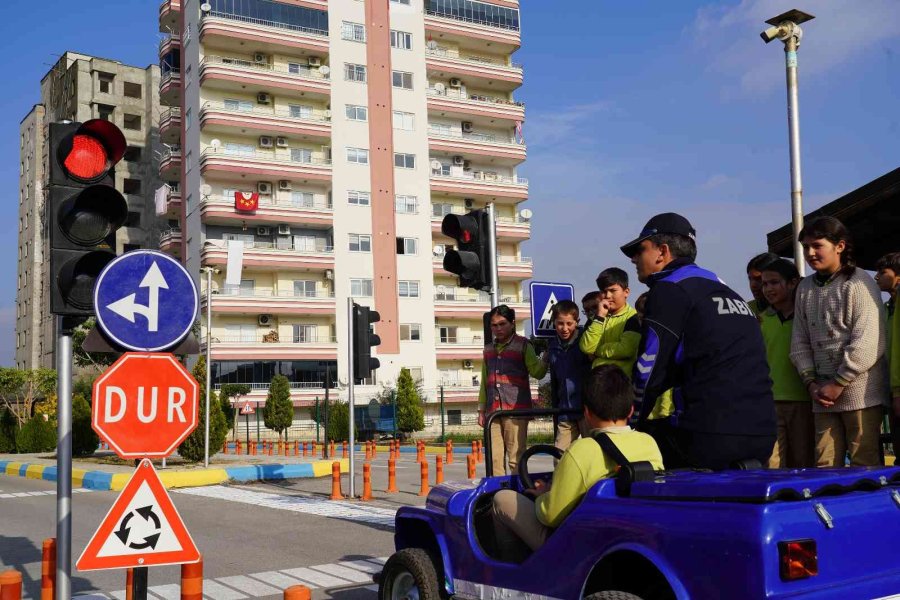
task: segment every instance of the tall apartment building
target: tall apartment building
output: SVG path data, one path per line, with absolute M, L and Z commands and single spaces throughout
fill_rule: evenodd
M 157 246 L 160 231 L 152 194 L 160 185 L 155 153 L 160 150 L 157 139 L 159 112 L 159 69 L 155 64 L 144 68 L 126 65 L 120 62 L 66 51 L 41 81 L 39 102 L 20 123 L 20 154 L 18 272 L 15 364 L 21 370 L 42 367 L 55 368 L 55 324 L 49 309 L 49 287 L 44 262 L 49 242 L 45 235 L 45 211 L 44 183 L 48 154 L 47 136 L 49 123 L 64 120 L 83 122 L 96 117 L 112 121 L 124 132 L 128 145 L 124 160 L 116 167 L 116 188 L 125 195 L 128 205 L 128 219 L 117 235 L 117 252 Z
M 528 183 L 516 174 L 527 153 L 519 135 L 525 107 L 513 98 L 524 73 L 511 57 L 521 44 L 517 0 L 275 0 L 165 0 L 160 7 L 160 32 L 169 34 L 160 47 L 162 116 L 159 136 L 170 148 L 160 163 L 161 178 L 172 182 L 166 203 L 173 228 L 161 238 L 161 249 L 179 255 L 205 291 L 204 267 L 217 268 L 212 285 L 211 375 L 215 386 L 230 382 L 251 384 L 254 398 L 262 401 L 273 374 L 282 373 L 291 381 L 295 406 L 308 406 L 324 393 L 325 368 L 347 382 L 347 297 L 379 311 L 377 355 L 382 365 L 361 397 L 394 380 L 403 366 L 422 383 L 433 417 L 440 385 L 451 424 L 475 412 L 483 346 L 482 313 L 489 309 L 488 296 L 456 287 L 456 279 L 442 269 L 442 253 L 450 240 L 439 233 L 442 216 L 495 203 L 498 216 L 498 248 L 502 300 L 524 315 L 528 306 L 520 285 L 533 274 L 531 261 L 520 254 L 520 243 L 530 237 L 530 223 L 520 216 L 519 204 L 527 199 Z M 258 194 L 259 209 L 247 213 L 236 206 L 236 196 Z M 225 266 L 242 256 L 240 275 Z

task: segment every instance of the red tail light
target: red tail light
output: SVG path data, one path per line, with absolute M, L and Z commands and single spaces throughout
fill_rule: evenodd
M 805 540 L 778 542 L 780 570 L 781 580 L 790 581 L 808 578 L 818 574 L 817 548 L 815 540 L 809 539 Z
M 64 166 L 73 177 L 87 181 L 93 180 L 106 172 L 109 168 L 108 154 L 103 144 L 92 136 L 77 134 L 72 138 L 72 147 L 64 161 Z

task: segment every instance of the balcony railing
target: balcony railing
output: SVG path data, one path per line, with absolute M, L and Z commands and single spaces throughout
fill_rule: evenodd
M 310 248 L 306 246 L 295 246 L 292 239 L 290 238 L 274 242 L 252 241 L 243 241 L 244 249 L 267 250 L 288 251 L 305 254 L 333 254 L 334 250 L 333 246 L 327 245 Z M 207 244 L 223 248 L 227 247 L 227 240 L 221 239 L 206 240 Z
M 258 26 L 270 27 L 324 37 L 328 37 L 328 31 L 281 22 L 261 19 L 225 12 L 211 11 L 203 14 L 203 18 L 218 18 L 232 20 L 247 23 Z
M 528 185 L 528 179 L 521 177 L 487 173 L 480 171 L 472 171 L 466 172 L 462 175 L 455 175 L 445 174 L 441 171 L 433 170 L 431 175 L 438 178 L 456 180 L 481 181 L 489 183 L 496 183 L 518 185 Z
M 446 87 L 443 89 L 433 87 L 429 87 L 426 91 L 428 95 L 439 96 L 475 103 L 497 105 L 511 105 L 525 108 L 525 102 L 514 101 L 499 97 L 476 94 L 463 94 L 460 89 Z
M 306 336 L 294 337 L 293 334 L 271 336 L 270 334 L 243 334 L 221 335 L 214 335 L 212 340 L 213 344 L 220 343 L 245 344 L 268 343 L 295 344 L 317 344 L 336 343 L 336 337 L 324 335 Z
M 522 145 L 512 139 L 502 139 L 498 136 L 494 134 L 475 132 L 463 132 L 458 130 L 429 127 L 428 131 L 430 136 L 442 137 L 454 139 L 460 139 L 468 141 L 510 145 Z
M 249 289 L 226 285 L 219 289 L 218 291 L 214 290 L 213 294 L 220 296 L 237 297 L 260 298 L 284 298 L 307 299 L 334 299 L 334 291 L 318 290 L 314 293 L 291 290 L 279 290 L 272 288 L 260 288 L 256 287 Z
M 167 45 L 171 43 L 176 43 L 180 44 L 181 40 L 181 36 L 180 33 L 173 32 L 169 35 L 167 35 L 162 38 L 159 43 L 159 51 L 161 52 L 165 47 Z
M 312 382 L 289 382 L 290 389 L 324 389 L 325 383 L 321 381 L 316 381 Z M 265 382 L 261 383 L 243 383 L 239 385 L 247 385 L 253 391 L 267 391 L 272 383 L 270 382 Z M 220 390 L 225 385 L 233 385 L 231 384 L 218 384 L 213 384 L 213 390 Z M 331 389 L 338 389 L 338 384 L 334 381 Z
M 490 302 L 489 296 L 482 297 L 478 295 L 460 293 L 456 294 L 451 292 L 436 292 L 433 299 L 437 302 L 449 302 L 485 304 Z M 512 296 L 503 296 L 499 299 L 501 303 L 526 303 L 530 300 L 526 299 L 520 300 Z
M 216 147 L 209 147 L 204 150 L 202 156 L 205 157 L 213 155 L 222 157 L 243 158 L 273 163 L 296 165 L 330 166 L 332 163 L 331 159 L 312 157 L 301 160 L 294 160 L 286 158 L 277 158 L 276 150 L 229 150 L 220 146 L 217 150 Z
M 327 198 L 315 198 L 311 201 L 305 200 L 281 199 L 277 199 L 270 196 L 260 196 L 259 204 L 260 208 L 273 207 L 302 209 L 333 210 L 332 204 L 328 202 Z M 212 196 L 204 197 L 204 202 L 224 204 L 232 204 L 235 198 L 227 198 L 220 195 Z
M 180 161 L 182 156 L 182 151 L 181 146 L 171 145 L 163 151 L 160 155 L 160 164 L 169 160 Z
M 181 108 L 176 106 L 172 106 L 174 107 L 169 107 L 161 113 L 159 121 L 162 122 L 172 119 L 181 119 Z
M 512 62 L 505 62 L 495 58 L 472 55 L 460 55 L 459 50 L 438 47 L 433 49 L 430 48 L 426 49 L 426 54 L 440 58 L 445 58 L 478 66 L 488 65 L 495 67 L 519 70 L 523 69 L 523 65 Z
M 482 336 L 474 336 L 470 338 L 450 337 L 438 337 L 436 341 L 437 345 L 448 345 L 471 346 L 480 346 L 484 344 Z
M 428 15 L 481 25 L 514 31 L 519 31 L 519 25 L 516 23 L 506 23 L 492 22 L 488 20 L 479 18 L 468 17 L 461 15 L 451 13 L 453 12 L 430 8 L 423 11 Z
M 442 210 L 438 213 L 432 213 L 432 219 L 436 221 L 440 221 L 448 214 L 457 214 L 459 215 L 466 214 L 472 210 L 470 209 L 466 209 L 464 206 L 455 205 L 451 206 L 449 211 Z M 506 216 L 495 216 L 495 221 L 499 223 L 514 224 L 530 224 L 531 218 L 527 219 L 518 215 L 512 217 Z
M 209 101 L 203 104 L 202 110 L 213 110 L 239 114 L 268 117 L 278 117 L 305 121 L 328 122 L 331 120 L 331 110 L 314 109 L 302 114 L 285 107 L 274 107 L 268 108 L 260 106 L 254 104 L 250 109 L 230 106 L 222 102 Z
M 322 73 L 320 69 L 312 69 L 307 66 L 301 65 L 296 65 L 292 66 L 257 62 L 245 59 L 207 55 L 201 62 L 201 67 L 208 65 L 222 65 L 234 67 L 244 70 L 248 70 L 285 75 L 294 75 L 302 78 L 306 78 L 322 80 L 329 80 L 329 74 Z

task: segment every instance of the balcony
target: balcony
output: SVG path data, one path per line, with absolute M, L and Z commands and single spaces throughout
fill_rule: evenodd
M 213 11 L 204 14 L 200 27 L 201 42 L 215 47 L 239 52 L 245 49 L 248 45 L 263 52 L 284 53 L 299 49 L 327 55 L 329 51 L 328 31 L 300 26 L 281 22 L 265 20 L 227 12 Z
M 159 43 L 159 51 L 158 53 L 160 58 L 175 50 L 180 50 L 181 44 L 180 33 L 176 31 L 162 38 Z
M 498 275 L 502 278 L 516 280 L 520 280 L 531 279 L 533 272 L 533 263 L 531 258 L 525 257 L 514 257 L 500 256 L 498 260 Z M 449 275 L 449 273 L 443 269 L 443 258 L 435 257 L 433 260 L 433 273 L 437 275 Z
M 437 47 L 426 49 L 426 67 L 429 80 L 442 79 L 448 79 L 454 77 L 464 79 L 468 86 L 480 88 L 487 88 L 507 92 L 514 90 L 521 86 L 523 82 L 523 66 L 508 61 L 503 63 L 501 58 L 488 57 L 463 53 L 455 49 Z
M 510 121 L 509 126 L 513 125 L 515 121 L 525 121 L 525 103 L 516 101 L 512 101 L 502 97 L 483 95 L 475 93 L 463 94 L 460 89 L 449 87 L 442 83 L 439 87 L 430 87 L 426 90 L 428 108 L 430 112 L 440 116 L 457 117 L 468 120 L 483 121 L 487 124 L 499 119 Z
M 439 291 L 434 294 L 435 318 L 444 318 L 468 320 L 481 320 L 484 313 L 490 310 L 490 301 L 488 295 L 473 294 L 461 291 L 457 292 L 455 288 L 450 291 Z M 500 303 L 506 304 L 512 308 L 524 314 L 529 310 L 530 304 L 527 298 L 520 300 L 513 296 L 501 296 Z M 439 289 L 443 286 L 435 286 Z
M 501 240 L 518 242 L 530 239 L 531 229 L 531 221 L 520 216 L 510 217 L 495 217 L 496 225 L 497 238 Z M 434 237 L 443 236 L 441 229 L 441 225 L 444 215 L 438 215 L 432 214 L 432 232 Z M 452 214 L 465 214 L 469 211 L 460 206 L 453 206 Z
M 288 198 L 260 197 L 259 209 L 253 213 L 235 213 L 235 199 L 219 196 L 209 196 L 200 201 L 203 222 L 209 224 L 233 224 L 238 221 L 254 225 L 269 225 L 275 223 L 284 223 L 318 229 L 331 229 L 334 224 L 333 208 L 327 201 L 327 196 L 319 198 L 314 197 L 312 201 L 298 201 Z
M 201 173 L 205 176 L 214 175 L 221 179 L 240 179 L 244 174 L 278 179 L 291 180 L 305 183 L 314 182 L 329 182 L 331 178 L 331 159 L 312 158 L 294 161 L 289 159 L 289 153 L 282 154 L 274 150 L 267 151 L 257 150 L 253 152 L 231 153 L 211 148 L 205 149 L 201 157 Z
M 201 84 L 225 91 L 245 93 L 248 87 L 258 91 L 277 91 L 281 97 L 307 98 L 314 96 L 325 101 L 330 100 L 330 84 L 328 72 L 323 73 L 321 69 L 298 65 L 261 63 L 239 58 L 215 56 L 205 56 L 201 61 L 200 70 Z
M 160 90 L 159 95 L 161 104 L 169 106 L 172 105 L 178 105 L 180 100 L 181 84 L 181 72 L 172 70 L 162 75 L 160 79 Z
M 509 176 L 478 170 L 472 170 L 456 175 L 447 175 L 440 171 L 433 171 L 430 179 L 431 191 L 466 197 L 495 198 L 499 200 L 505 198 L 512 199 L 516 201 L 525 200 L 528 196 L 528 183 L 527 179 L 515 176 Z
M 449 129 L 430 127 L 428 132 L 429 138 L 429 147 L 431 151 L 454 155 L 461 154 L 468 156 L 483 156 L 495 159 L 495 164 L 514 166 L 524 161 L 526 157 L 526 146 L 509 138 L 489 133 L 467 132 Z
M 483 336 L 474 336 L 470 338 L 450 337 L 439 337 L 436 338 L 436 360 L 451 360 L 458 359 L 479 360 L 483 358 L 484 344 Z
M 243 252 L 243 267 L 266 271 L 295 270 L 307 272 L 322 272 L 334 269 L 334 251 L 332 245 L 313 249 L 294 248 L 292 239 L 288 237 L 284 242 L 256 242 L 244 243 Z M 227 263 L 228 248 L 225 239 L 206 240 L 201 252 L 201 258 L 204 265 L 223 265 Z
M 156 216 L 170 219 L 180 219 L 181 215 L 182 198 L 180 192 L 177 187 L 167 186 L 168 190 L 166 192 L 164 205 L 156 207 Z
M 176 256 L 180 255 L 182 240 L 182 233 L 180 228 L 175 227 L 164 231 L 160 234 L 159 247 L 160 251 L 164 252 L 171 255 Z
M 261 333 L 257 335 L 242 335 L 212 334 L 211 353 L 211 360 L 337 360 L 337 343 L 335 338 L 326 336 L 300 340 L 294 340 L 292 332 L 281 332 L 275 329 L 260 328 Z M 201 351 L 205 351 L 205 338 L 201 344 Z
M 333 292 L 319 291 L 315 293 L 297 292 L 292 289 L 284 290 L 269 288 L 242 289 L 236 286 L 226 286 L 221 289 L 213 292 L 212 298 L 213 312 L 220 314 L 243 314 L 248 313 L 294 315 L 335 315 L 336 305 Z
M 180 145 L 171 145 L 161 154 L 159 168 L 160 178 L 166 181 L 179 181 L 181 177 L 182 163 L 182 150 Z
M 165 109 L 162 113 L 159 122 L 159 131 L 160 139 L 163 143 L 170 144 L 178 144 L 181 140 L 181 127 L 182 123 L 181 108 L 176 106 Z
M 521 44 L 520 32 L 518 22 L 510 23 L 492 22 L 485 19 L 467 17 L 438 9 L 426 8 L 424 21 L 427 38 L 430 34 L 432 39 L 460 41 L 466 43 L 490 44 L 492 49 L 510 53 L 516 50 Z
M 159 7 L 159 30 L 163 33 L 168 33 L 180 30 L 181 20 L 181 0 L 163 0 Z
M 252 105 L 210 101 L 203 105 L 200 112 L 200 122 L 202 130 L 212 133 L 242 133 L 263 134 L 273 136 L 290 136 L 294 139 L 305 140 L 331 140 L 331 114 L 329 110 Z

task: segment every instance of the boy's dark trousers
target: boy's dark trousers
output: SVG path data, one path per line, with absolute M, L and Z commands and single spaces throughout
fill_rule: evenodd
M 730 469 L 738 460 L 756 459 L 764 466 L 771 455 L 775 440 L 775 434 L 764 436 L 739 435 L 697 432 L 675 427 L 669 418 L 654 420 L 648 419 L 641 423 L 638 428 L 653 437 L 660 449 L 665 469 L 688 468 L 702 468 L 716 470 Z

